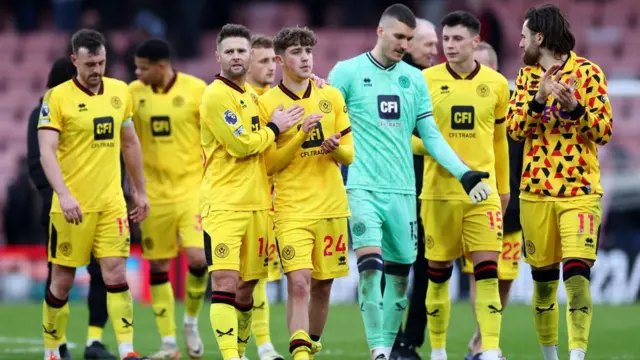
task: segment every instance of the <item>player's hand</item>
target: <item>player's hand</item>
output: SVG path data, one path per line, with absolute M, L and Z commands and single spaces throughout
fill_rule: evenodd
M 327 79 L 323 79 L 319 77 L 314 74 L 311 74 L 310 79 L 315 82 L 315 83 L 319 88 L 323 88 L 326 85 L 330 85 L 330 84 Z
M 83 215 L 81 210 L 80 205 L 72 195 L 68 194 L 66 195 L 59 196 L 59 203 L 64 216 L 66 221 L 73 224 L 77 225 L 83 222 Z
M 510 201 L 510 193 L 505 193 L 507 194 L 500 194 L 500 198 L 502 213 L 505 214 L 509 203 Z
M 144 191 L 132 191 L 132 197 L 134 208 L 129 214 L 132 221 L 139 223 L 143 221 L 147 216 L 149 212 L 149 204 L 147 196 Z
M 312 114 L 310 115 L 304 119 L 301 129 L 305 134 L 307 134 L 313 130 L 317 125 L 317 124 L 323 116 L 322 114 Z
M 469 196 L 473 204 L 476 204 L 483 201 L 488 199 L 488 198 L 491 193 L 491 188 L 489 184 L 481 180 L 486 179 L 491 175 L 487 172 L 469 171 L 462 176 L 461 181 L 464 189 Z
M 538 103 L 545 104 L 548 97 L 552 92 L 553 86 L 556 81 L 554 78 L 554 74 L 559 68 L 560 70 L 561 65 L 555 64 L 545 71 L 539 83 L 539 88 L 537 93 L 535 99 Z
M 560 103 L 562 109 L 570 112 L 574 110 L 577 106 L 578 102 L 575 96 L 575 78 L 572 74 L 567 83 L 563 82 L 560 77 L 562 74 L 558 73 L 555 79 L 558 80 L 554 82 L 552 89 L 552 94 L 555 99 Z
M 322 151 L 323 149 L 326 153 L 330 153 L 334 151 L 339 147 L 340 143 L 341 134 L 340 133 L 336 133 L 324 141 L 321 145 Z
M 304 114 L 304 108 L 299 105 L 294 105 L 284 110 L 282 105 L 279 105 L 276 109 L 272 114 L 270 121 L 277 126 L 280 132 L 285 132 L 301 120 L 301 119 Z

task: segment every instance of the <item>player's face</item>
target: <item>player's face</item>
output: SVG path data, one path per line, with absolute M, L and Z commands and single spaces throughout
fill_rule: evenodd
M 468 28 L 461 25 L 457 25 L 452 27 L 446 25 L 443 29 L 443 49 L 448 62 L 453 63 L 462 63 L 467 61 L 472 58 L 479 42 L 479 36 L 471 33 Z
M 148 60 L 144 58 L 134 57 L 136 68 L 136 74 L 139 80 L 148 85 L 161 85 L 163 81 L 164 77 L 163 73 L 164 67 L 161 63 L 153 63 Z
M 273 48 L 268 49 L 264 48 L 256 48 L 252 50 L 251 61 L 249 72 L 254 80 L 265 86 L 273 83 L 275 78 L 276 62 L 275 60 L 276 56 Z
M 430 30 L 418 36 L 418 35 L 414 37 L 410 44 L 410 49 L 414 62 L 425 67 L 433 65 L 434 60 L 438 53 L 437 44 L 438 46 L 438 40 L 437 35 L 434 30 Z
M 379 27 L 377 31 L 379 40 L 381 43 L 381 48 L 385 57 L 389 60 L 395 62 L 401 61 L 408 49 L 409 43 L 414 38 L 414 30 L 405 24 L 395 19 L 389 19 L 383 26 Z
M 535 34 L 528 28 L 527 24 L 528 20 L 524 22 L 521 33 L 521 40 L 519 46 L 523 51 L 522 57 L 525 65 L 533 66 L 537 64 L 541 56 L 540 47 L 542 40 L 541 34 Z
M 83 82 L 90 86 L 97 86 L 100 84 L 105 71 L 106 59 L 106 51 L 103 45 L 94 53 L 90 53 L 88 49 L 83 47 L 79 48 L 76 54 L 72 55 L 71 58 L 77 70 L 78 75 Z
M 483 49 L 477 49 L 475 52 L 474 59 L 479 63 L 486 66 L 490 67 L 494 70 L 497 70 L 497 64 L 491 60 L 490 55 L 489 57 L 489 52 Z
M 222 72 L 228 76 L 233 77 L 238 77 L 246 75 L 248 69 L 250 57 L 251 57 L 250 44 L 246 38 L 238 37 L 230 37 L 221 41 L 221 42 L 216 53 L 216 61 L 220 64 Z
M 311 76 L 313 68 L 313 55 L 311 46 L 305 46 L 295 45 L 286 49 L 284 55 L 279 58 L 285 72 L 291 77 L 299 79 L 307 79 Z

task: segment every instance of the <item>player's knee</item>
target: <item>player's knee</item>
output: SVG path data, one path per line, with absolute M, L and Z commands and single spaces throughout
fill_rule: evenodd
M 434 268 L 430 266 L 427 271 L 428 279 L 433 283 L 437 284 L 441 284 L 445 283 L 450 280 L 451 276 L 452 276 L 453 266 L 451 266 L 444 268 Z
M 153 275 L 153 273 L 157 273 L 168 272 L 170 268 L 171 263 L 169 259 L 162 259 L 160 260 L 151 260 L 149 261 L 150 271 Z
M 53 263 L 50 274 L 51 280 L 50 278 L 49 288 L 53 294 L 57 297 L 62 299 L 67 297 L 72 288 L 74 283 L 75 273 L 75 268 L 71 268 L 54 264 Z
M 474 275 L 476 282 L 478 281 L 490 279 L 498 279 L 498 266 L 496 261 L 483 261 L 474 266 Z
M 111 258 L 106 258 L 100 259 L 100 264 L 104 281 L 108 285 L 117 284 L 121 284 L 126 282 L 126 260 L 123 258 L 109 257 Z
M 294 271 L 288 274 L 288 290 L 290 298 L 303 299 L 307 299 L 310 294 L 310 278 L 307 278 L 302 272 Z
M 311 287 L 311 297 L 318 299 L 329 298 L 332 289 L 333 279 L 329 279 L 325 280 L 312 280 Z
M 365 277 L 372 275 L 373 272 L 378 271 L 382 272 L 384 263 L 381 254 L 373 253 L 370 254 L 366 254 L 359 257 L 357 262 L 358 272 L 360 273 L 360 277 Z
M 187 256 L 187 260 L 190 268 L 206 268 L 207 265 L 204 250 L 199 248 L 186 248 L 185 252 Z
M 211 280 L 212 290 L 235 294 L 237 292 L 237 288 L 239 280 L 239 276 L 238 272 L 234 271 L 224 270 L 217 270 L 212 272 Z
M 590 280 L 590 266 L 584 261 L 580 259 L 570 259 L 565 261 L 563 267 L 563 279 L 565 282 L 571 278 L 575 276 L 582 276 L 588 280 Z

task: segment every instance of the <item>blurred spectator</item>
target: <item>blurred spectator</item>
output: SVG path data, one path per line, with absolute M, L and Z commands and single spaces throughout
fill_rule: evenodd
M 123 80 L 129 82 L 135 80 L 137 77 L 135 73 L 136 69 L 134 57 L 138 45 L 150 38 L 166 39 L 166 27 L 164 21 L 149 10 L 143 10 L 138 13 L 135 18 L 135 26 L 130 43 L 126 51 L 124 52 L 122 61 L 126 65 L 128 78 Z
M 469 11 L 478 17 L 481 23 L 481 31 L 480 36 L 482 40 L 490 44 L 495 50 L 498 56 L 498 63 L 503 63 L 503 46 L 502 26 L 498 17 L 487 4 L 486 0 L 467 0 L 466 3 Z
M 82 13 L 80 27 L 99 31 L 105 35 L 106 41 L 105 47 L 107 60 L 106 63 L 105 76 L 111 76 L 111 70 L 118 59 L 118 54 L 114 50 L 108 35 L 102 25 L 102 20 L 99 12 L 94 9 L 89 9 Z M 67 45 L 67 55 L 73 54 L 70 40 Z M 79 30 L 77 29 L 73 31 Z
M 18 158 L 18 166 L 19 172 L 7 189 L 7 200 L 3 215 L 4 219 L 6 244 L 41 244 L 44 240 L 38 224 L 38 204 L 39 200 L 35 190 L 29 178 L 26 155 Z
M 71 33 L 77 30 L 80 22 L 82 7 L 82 0 L 52 0 L 52 6 L 54 22 L 56 30 L 67 33 Z M 19 0 L 22 2 L 25 0 Z
M 38 26 L 38 0 L 13 0 L 11 3 L 13 9 L 15 13 L 15 25 L 17 31 L 24 32 L 36 30 Z

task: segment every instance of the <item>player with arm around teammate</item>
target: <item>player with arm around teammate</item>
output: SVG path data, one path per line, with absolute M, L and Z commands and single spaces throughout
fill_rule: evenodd
M 202 162 L 199 143 L 200 131 L 199 107 L 206 83 L 198 78 L 172 69 L 169 44 L 159 39 L 149 39 L 138 46 L 135 57 L 138 79 L 129 85 L 133 98 L 135 128 L 140 140 L 143 154 L 144 170 L 151 207 L 149 215 L 141 224 L 143 257 L 149 261 L 153 313 L 162 339 L 162 349 L 152 355 L 152 359 L 176 358 L 180 356 L 176 335 L 174 291 L 169 280 L 170 259 L 176 258 L 182 249 L 189 265 L 185 280 L 185 312 L 183 324 L 183 332 L 189 358 L 199 358 L 203 356 L 204 350 L 198 331 L 198 319 L 207 285 L 205 256 L 203 251 L 202 232 L 199 209 L 199 190 Z
M 525 143 L 520 201 L 521 220 L 525 242 L 523 250 L 524 261 L 531 265 L 534 287 L 532 304 L 534 321 L 544 360 L 557 360 L 559 309 L 557 295 L 561 264 L 567 299 L 566 314 L 570 360 L 583 360 L 587 349 L 593 309 L 593 304 L 590 293 L 590 271 L 595 261 L 602 215 L 601 200 L 603 194 L 597 148 L 610 142 L 613 130 L 612 109 L 607 92 L 607 80 L 601 68 L 593 62 L 574 53 L 575 39 L 566 19 L 556 5 L 545 5 L 527 11 L 522 28 L 520 47 L 523 51 L 524 67 L 519 71 L 508 117 L 508 132 L 513 139 Z
M 120 181 L 120 152 L 124 155 L 127 171 L 130 177 L 135 208 L 130 215 L 137 222 L 144 220 L 149 210 L 143 174 L 140 147 L 131 119 L 132 111 L 131 95 L 125 83 L 103 76 L 106 62 L 105 40 L 103 35 L 95 31 L 82 29 L 72 36 L 72 60 L 77 69 L 77 76 L 49 90 L 44 98 L 40 115 L 38 136 L 43 169 L 54 191 L 52 204 L 49 240 L 49 259 L 53 263 L 50 283 L 43 306 L 43 329 L 46 360 L 59 360 L 57 334 L 65 334 L 69 309 L 67 302 L 77 268 L 89 264 L 91 253 L 99 260 L 107 290 L 107 307 L 114 329 L 121 359 L 128 360 L 142 359 L 133 350 L 133 300 L 126 279 L 126 259 L 129 254 L 130 237 L 126 205 Z
M 216 58 L 221 67 L 221 72 L 205 91 L 200 108 L 201 126 L 201 143 L 204 159 L 204 174 L 201 185 L 201 211 L 204 234 L 205 257 L 211 273 L 212 291 L 210 318 L 213 331 L 224 360 L 239 360 L 243 354 L 251 332 L 252 295 L 256 282 L 267 277 L 268 261 L 265 250 L 268 243 L 268 211 L 271 207 L 268 177 L 263 153 L 274 141 L 276 137 L 299 121 L 303 113 L 302 107 L 296 106 L 274 113 L 263 127 L 258 116 L 258 96 L 245 82 L 251 49 L 251 35 L 246 26 L 227 24 L 218 32 Z
M 328 76 L 331 84 L 341 90 L 347 105 L 353 130 L 354 144 L 359 154 L 350 167 L 347 186 L 351 216 L 350 224 L 354 249 L 358 258 L 359 282 L 359 300 L 372 359 L 384 360 L 388 358 L 402 320 L 407 301 L 406 290 L 409 272 L 417 254 L 417 228 L 415 186 L 411 140 L 412 130 L 417 127 L 426 148 L 433 157 L 461 182 L 464 189 L 475 203 L 486 200 L 490 192 L 489 184 L 481 180 L 490 174 L 471 171 L 457 156 L 443 138 L 434 122 L 428 89 L 420 71 L 401 61 L 416 26 L 415 15 L 404 5 L 396 4 L 385 9 L 377 29 L 378 39 L 373 50 L 337 64 Z M 380 288 L 383 269 L 386 281 L 384 297 Z
M 348 237 L 347 218 L 349 214 L 346 194 L 338 164 L 349 165 L 354 157 L 351 130 L 345 104 L 340 91 L 330 86 L 319 88 L 311 78 L 313 66 L 313 47 L 317 41 L 314 33 L 308 28 L 283 28 L 274 38 L 275 57 L 283 70 L 283 80 L 275 87 L 260 97 L 261 118 L 266 119 L 279 108 L 300 105 L 305 109 L 305 119 L 292 129 L 281 134 L 278 142 L 267 151 L 267 170 L 274 176 L 276 232 L 283 266 L 288 282 L 288 324 L 291 335 L 289 348 L 295 360 L 311 359 L 320 348 L 319 343 L 328 315 L 330 293 L 334 279 L 348 275 Z

